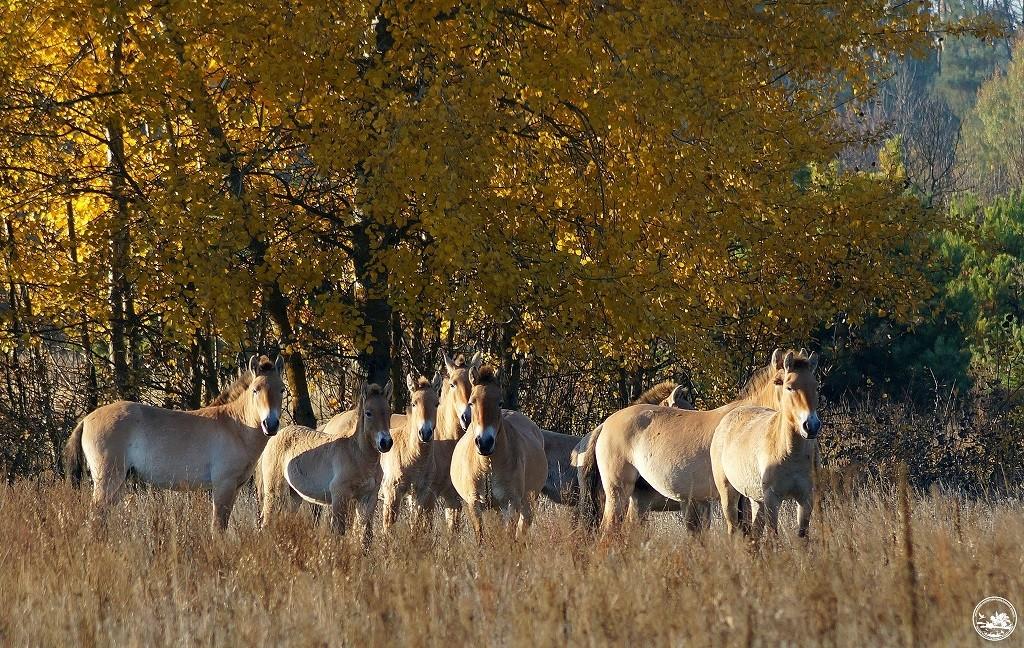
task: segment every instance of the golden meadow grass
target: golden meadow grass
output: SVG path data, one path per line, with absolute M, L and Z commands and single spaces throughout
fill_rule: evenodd
M 794 535 L 795 512 L 787 505 L 781 522 L 785 530 L 776 546 L 757 552 L 726 536 L 721 518 L 701 538 L 688 537 L 675 514 L 659 515 L 647 527 L 629 530 L 623 539 L 602 548 L 573 528 L 568 510 L 544 503 L 525 546 L 511 546 L 492 517 L 482 548 L 465 532 L 452 542 L 413 532 L 402 519 L 392 539 L 378 535 L 366 555 L 352 537 L 340 539 L 306 515 L 289 517 L 267 531 L 257 529 L 255 501 L 244 492 L 225 536 L 210 537 L 208 497 L 205 493 L 130 492 L 103 526 L 89 524 L 88 493 L 40 481 L 0 488 L 0 646 L 404 645 L 629 645 L 763 646 L 790 645 L 869 646 L 908 645 L 912 630 L 912 599 L 898 492 L 873 486 L 851 504 L 825 503 L 812 521 L 810 542 L 800 542 Z M 1003 595 L 1024 609 L 1024 505 L 1019 501 L 966 501 L 937 493 L 912 497 L 913 564 L 916 573 L 917 641 L 920 645 L 982 645 L 971 625 L 972 607 L 986 595 Z M 1005 645 L 1019 645 L 1024 636 L 1020 628 Z

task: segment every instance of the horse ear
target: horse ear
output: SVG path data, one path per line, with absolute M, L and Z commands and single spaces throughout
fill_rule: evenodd
M 258 364 L 258 356 L 254 354 L 250 358 L 248 364 L 248 369 L 253 375 L 257 374 Z
M 275 364 L 275 369 L 279 374 L 283 372 L 284 366 L 284 359 L 282 355 L 278 355 Z
M 814 352 L 809 355 L 808 359 L 808 363 L 810 370 L 812 373 L 816 370 L 819 363 L 819 354 L 816 352 Z
M 359 397 L 360 402 L 364 401 L 369 391 L 370 387 L 370 383 L 367 381 L 363 381 L 360 387 L 360 399 Z
M 773 352 L 770 359 L 769 366 L 775 369 L 779 369 L 782 368 L 783 354 L 783 348 L 776 348 Z
M 786 372 L 790 372 L 792 370 L 794 359 L 794 353 L 791 349 L 790 351 L 788 351 L 783 359 L 783 368 Z
M 436 371 L 434 376 L 431 382 L 431 386 L 435 392 L 440 393 L 441 387 L 443 382 L 443 378 L 440 371 Z
M 409 372 L 406 377 L 407 383 L 407 388 L 410 394 L 416 391 L 417 385 L 417 380 L 413 372 Z
M 393 393 L 394 387 L 393 380 L 389 379 L 387 383 L 384 388 L 384 392 L 385 400 L 390 404 L 392 400 Z
M 475 367 L 478 369 L 480 368 L 483 362 L 483 357 L 482 352 L 478 351 L 472 356 L 470 363 L 470 367 Z
M 442 355 L 446 370 L 450 375 L 455 370 L 455 366 L 452 360 L 446 351 L 442 350 Z
M 692 409 L 692 405 L 686 397 L 685 394 L 685 387 L 682 385 L 677 385 L 671 393 L 668 400 L 669 402 L 669 406 L 681 409 Z
M 479 376 L 479 367 L 475 364 L 470 364 L 469 375 L 470 383 L 475 386 L 477 384 L 477 380 Z

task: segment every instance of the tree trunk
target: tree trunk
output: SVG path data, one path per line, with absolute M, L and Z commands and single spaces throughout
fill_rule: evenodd
M 86 381 L 86 411 L 90 412 L 98 407 L 99 397 L 99 390 L 96 366 L 93 356 L 92 344 L 89 330 L 87 313 L 84 306 L 80 311 L 81 323 L 79 329 L 79 335 L 85 358 L 87 374 Z M 77 234 L 73 203 L 69 200 L 66 205 L 67 213 L 70 258 L 74 267 L 78 270 L 79 262 L 77 250 Z
M 304 359 L 301 353 L 295 346 L 296 341 L 294 331 L 288 313 L 288 300 L 281 290 L 276 281 L 270 288 L 270 293 L 266 302 L 268 313 L 277 330 L 282 344 L 286 347 L 291 347 L 285 362 L 285 375 L 291 394 L 291 413 L 293 422 L 312 428 L 316 428 L 316 419 L 311 402 Z
M 519 408 L 518 397 L 521 379 L 521 360 L 514 351 L 513 340 L 515 332 L 515 327 L 512 323 L 508 323 L 503 326 L 501 344 L 501 361 L 505 387 L 504 408 L 514 410 Z
M 364 289 L 354 296 L 363 322 L 369 327 L 370 345 L 358 350 L 358 362 L 368 381 L 383 386 L 391 379 L 391 366 L 392 308 L 387 298 L 387 273 L 374 263 L 375 247 L 371 242 L 370 223 L 365 222 L 356 230 L 353 237 L 353 258 L 356 277 Z
M 392 320 L 392 336 L 391 379 L 394 385 L 393 394 L 393 407 L 395 412 L 404 412 L 409 402 L 409 396 L 407 389 L 403 388 L 405 381 L 403 374 L 402 351 L 402 333 L 401 318 L 399 313 L 393 311 Z
M 130 241 L 128 200 L 126 194 L 126 180 L 123 124 L 116 115 L 106 123 L 109 161 L 110 187 L 115 203 L 115 210 L 109 226 L 109 271 L 110 283 L 108 297 L 110 312 L 110 359 L 114 372 L 115 388 L 119 397 L 126 400 L 138 400 L 138 393 L 134 384 L 132 368 L 131 319 L 134 315 L 130 286 L 126 272 L 129 263 Z M 122 48 L 123 38 L 119 36 L 112 50 L 112 76 L 117 80 L 121 75 Z

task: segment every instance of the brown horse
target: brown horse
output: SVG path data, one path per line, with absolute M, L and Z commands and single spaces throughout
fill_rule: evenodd
M 478 538 L 482 538 L 482 513 L 484 509 L 498 509 L 504 511 L 510 524 L 516 523 L 515 537 L 520 539 L 532 522 L 534 501 L 545 483 L 547 468 L 542 431 L 526 416 L 514 411 L 504 412 L 501 407 L 502 392 L 494 368 L 486 366 L 471 372 L 473 388 L 469 402 L 471 421 L 468 431 L 456 444 L 451 463 L 451 477 L 453 485 L 466 505 L 466 509 Z
M 422 512 L 430 515 L 435 506 L 443 507 L 449 532 L 454 532 L 460 523 L 462 500 L 452 484 L 450 470 L 453 452 L 457 443 L 470 423 L 469 403 L 472 387 L 470 372 L 479 369 L 483 358 L 478 351 L 468 363 L 461 354 L 453 360 L 444 352 L 443 357 L 447 375 L 442 382 L 440 401 L 437 413 L 437 422 L 430 450 L 430 460 L 425 495 L 418 503 Z
M 548 475 L 542 493 L 553 502 L 570 506 L 575 506 L 579 503 L 580 483 L 575 462 L 576 450 L 582 441 L 580 436 L 568 435 L 542 429 L 545 453 L 548 461 Z M 655 404 L 666 407 L 675 407 L 683 409 L 693 409 L 693 405 L 685 395 L 685 388 L 672 382 L 667 381 L 658 384 L 648 390 L 635 400 L 633 404 Z M 678 509 L 678 503 L 665 500 L 666 506 L 675 505 Z
M 381 478 L 380 454 L 388 452 L 393 444 L 390 429 L 392 386 L 390 382 L 383 388 L 375 384 L 363 384 L 352 423 L 354 430 L 335 436 L 297 425 L 286 427 L 267 447 L 261 462 L 261 482 L 258 489 L 263 497 L 263 523 L 267 524 L 275 512 L 283 505 L 295 509 L 300 498 L 317 505 L 331 508 L 333 530 L 343 534 L 348 526 L 348 510 L 353 500 L 358 502 L 356 510 L 357 524 L 362 530 L 364 544 L 369 542 Z
M 265 356 L 252 357 L 248 368 L 213 405 L 195 411 L 175 411 L 133 402 L 121 401 L 98 408 L 85 417 L 74 430 L 65 448 L 69 477 L 76 486 L 82 477 L 83 457 L 93 478 L 93 502 L 101 514 L 120 499 L 129 470 L 144 482 L 160 488 L 181 489 L 199 488 L 211 490 L 213 502 L 212 527 L 222 530 L 226 528 L 240 486 L 247 481 L 269 438 L 277 434 L 284 386 L 280 376 L 282 357 L 275 363 Z
M 407 384 L 410 394 L 410 402 L 405 415 L 396 414 L 391 417 L 392 436 L 394 440 L 394 447 L 390 452 L 381 456 L 383 479 L 381 487 L 381 497 L 383 504 L 383 526 L 385 531 L 389 531 L 397 518 L 399 505 L 402 499 L 408 496 L 415 516 L 421 518 L 425 503 L 429 501 L 433 490 L 430 472 L 431 468 L 434 433 L 436 426 L 441 380 L 440 373 L 436 374 L 433 381 L 408 373 Z
M 774 377 L 783 357 L 781 349 L 776 349 L 769 364 L 754 375 L 736 401 L 711 411 L 693 411 L 647 405 L 634 405 L 612 414 L 595 431 L 597 440 L 591 440 L 592 460 L 584 452 L 577 456 L 577 465 L 593 462 L 598 467 L 605 499 L 602 527 L 605 533 L 619 527 L 631 505 L 640 510 L 657 502 L 655 495 L 686 504 L 688 526 L 692 529 L 704 526 L 701 509 L 696 506 L 718 498 L 711 470 L 710 447 L 715 428 L 728 412 L 742 404 L 776 405 L 778 397 Z M 650 487 L 650 491 L 636 488 L 640 484 Z
M 740 494 L 750 499 L 753 513 L 753 535 L 758 538 L 766 523 L 773 533 L 777 531 L 777 518 L 781 501 L 794 498 L 798 504 L 798 533 L 800 537 L 806 536 L 812 509 L 813 471 L 821 422 L 817 412 L 818 398 L 818 384 L 814 375 L 818 362 L 818 354 L 796 355 L 791 350 L 785 356 L 774 382 L 780 389 L 779 403 L 776 409 L 754 406 L 741 406 L 730 411 L 717 426 L 711 446 L 712 470 L 730 535 L 738 525 L 737 504 Z

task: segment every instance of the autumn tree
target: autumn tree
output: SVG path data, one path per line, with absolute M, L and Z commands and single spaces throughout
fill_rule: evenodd
M 649 356 L 653 340 L 673 351 L 673 359 L 714 380 L 736 360 L 717 357 L 724 341 L 753 340 L 767 349 L 775 338 L 801 336 L 834 313 L 907 312 L 919 297 L 920 274 L 911 263 L 921 257 L 931 220 L 896 176 L 820 172 L 813 184 L 796 181 L 811 168 L 825 170 L 851 136 L 834 119 L 838 104 L 875 94 L 893 55 L 923 53 L 940 25 L 924 3 L 846 3 L 644 2 L 620 4 L 450 2 L 211 3 L 49 0 L 3 6 L 0 66 L 0 198 L 21 255 L 8 261 L 12 281 L 36 294 L 37 315 L 118 350 L 103 360 L 116 377 L 145 353 L 169 363 L 166 339 L 185 350 L 194 391 L 215 382 L 219 340 L 228 354 L 255 346 L 264 320 L 287 357 L 294 419 L 312 423 L 305 358 L 316 349 L 338 348 L 355 356 L 370 380 L 387 381 L 405 328 L 434 340 L 457 331 L 491 332 L 504 364 L 513 373 L 521 358 L 610 358 L 626 368 Z

